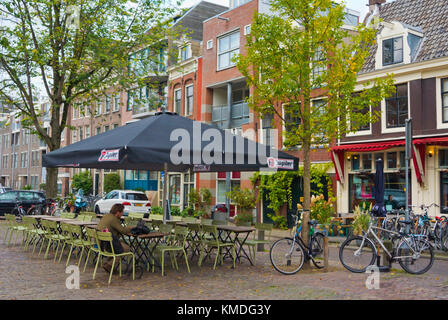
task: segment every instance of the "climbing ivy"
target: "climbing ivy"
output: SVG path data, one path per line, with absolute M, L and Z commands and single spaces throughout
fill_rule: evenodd
M 268 208 L 272 209 L 277 214 L 286 203 L 291 210 L 292 206 L 292 183 L 295 178 L 299 178 L 303 176 L 303 167 L 299 167 L 298 171 L 282 171 L 271 174 L 261 174 L 257 172 L 251 177 L 251 181 L 255 188 L 258 188 L 258 194 L 257 201 L 262 199 L 265 194 L 269 203 Z M 331 162 L 323 164 L 312 164 L 311 169 L 311 183 L 313 187 L 311 193 L 317 195 L 322 194 L 326 183 L 329 198 L 332 199 L 333 197 L 331 180 L 327 173 L 332 166 Z

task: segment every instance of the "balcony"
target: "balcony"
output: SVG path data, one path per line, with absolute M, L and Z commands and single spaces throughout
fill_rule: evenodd
M 249 108 L 247 103 L 244 102 L 231 105 L 231 115 L 230 124 L 227 128 L 228 119 L 229 115 L 229 109 L 228 105 L 214 106 L 212 108 L 212 124 L 216 125 L 219 128 L 223 129 L 240 127 L 245 124 L 249 123 Z

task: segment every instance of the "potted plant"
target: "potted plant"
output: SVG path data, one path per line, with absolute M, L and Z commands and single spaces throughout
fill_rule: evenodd
M 240 225 L 248 225 L 250 226 L 253 221 L 253 217 L 252 212 L 255 207 L 256 199 L 255 195 L 253 191 L 249 189 L 241 189 L 238 187 L 236 187 L 226 194 L 229 199 L 234 203 L 235 203 L 238 208 L 238 214 L 235 218 L 235 222 Z
M 371 208 L 368 210 L 365 209 L 365 205 L 364 204 L 362 208 L 359 207 L 361 206 L 356 206 L 354 210 L 354 219 L 352 223 L 352 231 L 353 235 L 358 235 L 362 236 L 364 232 L 368 231 L 370 220 L 370 215 L 369 213 Z M 360 243 L 357 244 L 360 245 Z
M 328 236 L 331 219 L 333 215 L 334 211 L 333 203 L 330 200 L 326 201 L 322 193 L 318 196 L 313 195 L 311 198 L 310 213 L 311 219 L 319 221 L 316 227 L 317 230 L 322 232 L 324 235 Z

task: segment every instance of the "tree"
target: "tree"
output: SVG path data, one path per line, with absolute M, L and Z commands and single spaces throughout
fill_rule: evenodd
M 118 173 L 110 173 L 104 176 L 104 190 L 107 194 L 108 193 L 113 190 L 117 189 L 121 189 L 121 186 L 120 177 Z
M 368 111 L 371 106 L 377 106 L 382 99 L 391 95 L 394 91 L 392 76 L 364 83 L 361 89 L 357 88 L 357 75 L 361 70 L 375 40 L 376 30 L 370 26 L 359 25 L 355 32 L 342 28 L 344 21 L 344 5 L 334 5 L 333 0 L 271 0 L 273 15 L 255 13 L 250 33 L 247 37 L 247 53 L 240 55 L 237 59 L 237 66 L 245 77 L 248 85 L 254 87 L 254 92 L 248 99 L 249 106 L 261 115 L 274 114 L 283 124 L 286 129 L 284 133 L 284 147 L 300 146 L 303 153 L 304 209 L 309 210 L 311 194 L 310 190 L 311 170 L 310 155 L 313 145 L 326 144 L 351 132 L 355 132 L 362 126 L 378 120 L 379 113 Z M 308 226 L 307 221 L 303 221 L 302 236 L 307 242 Z M 320 102 L 312 104 L 312 99 L 321 98 Z
M 104 93 L 112 87 L 117 91 L 145 81 L 140 72 L 128 72 L 129 55 L 138 48 L 151 48 L 138 55 L 133 62 L 140 71 L 154 65 L 159 65 L 164 57 L 160 53 L 166 46 L 166 39 L 173 35 L 169 28 L 174 11 L 164 0 L 145 1 L 141 0 L 88 0 L 0 0 L 0 10 L 3 22 L 0 31 L 0 99 L 6 103 L 14 105 L 21 113 L 22 125 L 28 128 L 48 145 L 50 152 L 61 147 L 61 134 L 65 128 L 69 128 L 66 118 L 71 107 L 81 107 L 73 103 L 81 100 L 90 110 L 90 103 L 98 100 Z M 57 168 L 47 168 L 47 196 L 55 198 L 57 191 Z M 45 128 L 41 120 L 42 113 L 37 106 L 37 101 L 44 96 L 48 97 L 51 105 L 49 112 L 49 131 Z
M 84 194 L 87 195 L 92 193 L 93 187 L 92 177 L 89 170 L 86 170 L 74 175 L 72 179 L 72 189 L 73 189 L 77 190 L 82 189 Z

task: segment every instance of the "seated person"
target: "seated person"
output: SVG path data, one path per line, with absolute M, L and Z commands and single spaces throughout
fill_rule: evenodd
M 400 209 L 398 207 L 398 203 L 397 201 L 393 199 L 393 195 L 389 195 L 388 200 L 385 202 L 386 208 L 396 209 Z
M 97 230 L 102 231 L 107 230 L 112 233 L 113 236 L 119 239 L 121 235 L 126 235 L 130 234 L 131 227 L 122 227 L 120 220 L 123 215 L 124 207 L 122 204 L 114 204 L 111 209 L 109 214 L 104 215 L 98 223 Z M 107 259 L 103 259 L 103 268 L 108 272 L 110 272 L 112 265 L 112 257 Z M 122 241 L 120 241 L 122 252 L 129 252 L 130 248 L 127 244 Z M 116 250 L 114 244 L 114 252 Z M 118 266 L 118 264 L 115 265 Z

